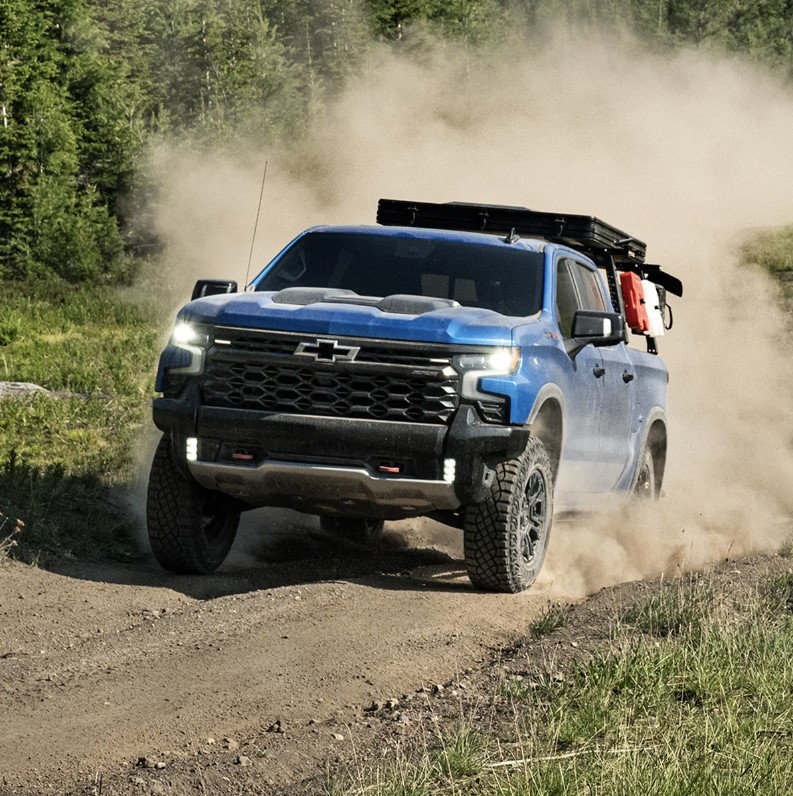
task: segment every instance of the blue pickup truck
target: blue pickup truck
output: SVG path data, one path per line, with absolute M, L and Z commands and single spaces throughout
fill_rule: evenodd
M 589 510 L 614 497 L 658 496 L 663 482 L 667 445 L 667 372 L 656 351 L 656 339 L 643 330 L 647 352 L 626 346 L 629 328 L 621 283 L 623 275 L 651 282 L 656 311 L 665 319 L 667 292 L 683 295 L 680 281 L 644 260 L 645 244 L 593 217 L 541 213 L 518 207 L 380 200 L 376 226 L 322 226 L 303 231 L 240 294 L 235 283 L 202 279 L 178 315 L 173 334 L 159 361 L 153 415 L 163 435 L 152 464 L 147 501 L 147 523 L 153 554 L 166 570 L 208 574 L 223 562 L 233 542 L 242 510 L 279 505 L 319 516 L 323 528 L 363 543 L 372 540 L 388 520 L 427 515 L 463 530 L 466 568 L 475 587 L 506 592 L 524 591 L 536 579 L 546 555 L 554 512 Z

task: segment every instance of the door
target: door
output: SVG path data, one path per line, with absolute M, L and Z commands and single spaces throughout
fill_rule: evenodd
M 617 345 L 598 348 L 603 372 L 599 382 L 598 407 L 599 417 L 598 449 L 599 471 L 597 482 L 601 491 L 609 491 L 614 488 L 627 465 L 630 454 L 631 430 L 631 417 L 635 393 L 635 369 L 629 359 L 625 342 Z M 609 310 L 598 273 L 592 266 L 573 260 L 571 268 L 574 273 L 577 291 L 584 308 L 601 311 Z
M 564 356 L 565 383 L 563 389 L 565 398 L 564 417 L 564 444 L 556 486 L 557 496 L 599 492 L 604 490 L 600 469 L 599 430 L 603 390 L 602 379 L 605 374 L 600 350 L 589 344 L 574 357 Z M 565 341 L 571 338 L 573 316 L 577 310 L 585 308 L 575 276 L 576 261 L 562 256 L 556 265 L 556 311 L 560 334 Z

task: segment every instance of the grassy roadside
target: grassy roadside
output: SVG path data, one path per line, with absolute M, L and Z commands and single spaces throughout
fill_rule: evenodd
M 742 259 L 748 264 L 759 267 L 774 275 L 785 275 L 793 273 L 793 225 L 759 231 L 744 243 L 741 249 Z
M 793 776 L 793 575 L 789 572 L 766 579 L 737 595 L 715 587 L 708 576 L 693 577 L 661 587 L 612 615 L 607 640 L 598 647 L 560 660 L 558 650 L 564 647 L 577 652 L 558 622 L 552 627 L 542 619 L 531 630 L 524 648 L 517 652 L 535 662 L 519 676 L 501 681 L 486 704 L 465 704 L 457 722 L 435 720 L 435 731 L 422 747 L 373 768 L 360 765 L 343 777 L 330 777 L 325 784 L 327 796 L 433 796 L 437 794 L 472 794 L 476 796 L 512 796 L 586 794 L 775 794 L 788 792 Z M 545 642 L 544 653 L 531 655 L 539 637 Z
M 15 283 L 0 285 L 0 381 L 33 382 L 50 392 L 24 397 L 0 398 L 0 510 L 8 517 L 21 517 L 27 525 L 16 537 L 15 557 L 30 561 L 59 557 L 134 556 L 131 519 L 124 492 L 133 479 L 136 441 L 147 419 L 161 324 L 155 313 L 124 301 L 116 291 L 102 288 L 75 288 L 64 284 L 30 285 Z
M 789 312 L 793 314 L 793 225 L 757 231 L 745 241 L 741 248 L 741 258 L 748 266 L 764 270 L 772 275 L 777 283 L 782 304 Z

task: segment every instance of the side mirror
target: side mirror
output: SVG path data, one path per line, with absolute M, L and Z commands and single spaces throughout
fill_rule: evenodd
M 238 285 L 236 281 L 228 280 L 218 280 L 204 279 L 197 281 L 193 290 L 191 300 L 193 300 L 213 295 L 236 293 L 238 290 Z
M 572 326 L 572 333 L 567 346 L 568 353 L 573 357 L 585 346 L 591 344 L 597 347 L 615 345 L 625 340 L 625 322 L 622 314 L 585 310 L 579 310 L 574 314 Z

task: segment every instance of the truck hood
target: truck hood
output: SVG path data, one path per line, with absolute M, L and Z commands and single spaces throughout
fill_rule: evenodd
M 492 310 L 459 306 L 445 307 L 416 314 L 385 311 L 375 306 L 363 306 L 355 304 L 319 302 L 301 305 L 273 301 L 276 293 L 253 292 L 238 294 L 212 296 L 195 300 L 186 305 L 179 313 L 179 320 L 215 325 L 295 332 L 454 344 L 508 346 L 512 344 L 512 330 L 525 324 L 529 319 L 505 316 Z

